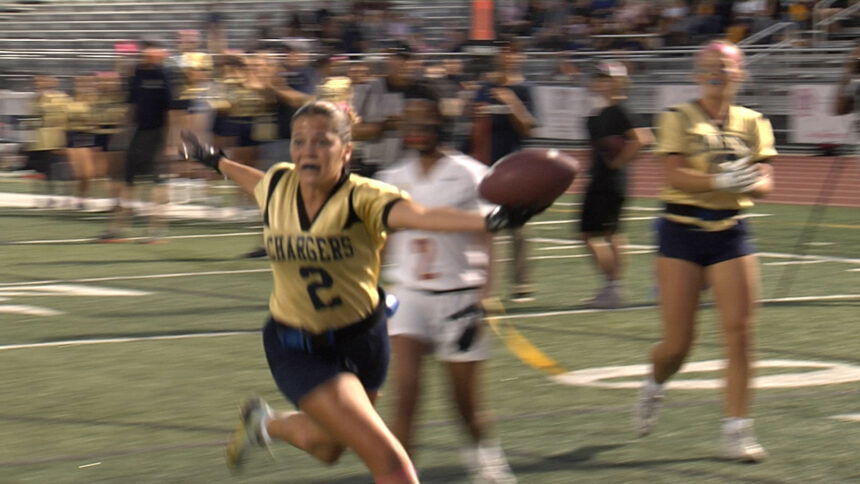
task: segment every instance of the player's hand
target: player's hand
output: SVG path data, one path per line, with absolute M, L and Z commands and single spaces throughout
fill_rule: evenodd
M 735 161 L 721 164 L 722 171 L 714 175 L 713 182 L 713 186 L 714 190 L 736 193 L 744 193 L 750 191 L 760 180 L 761 175 L 759 170 L 755 164 L 748 164 L 749 159 L 748 157 Z
M 219 160 L 225 156 L 222 150 L 207 143 L 201 142 L 195 134 L 189 131 L 183 131 L 181 134 L 182 142 L 179 148 L 179 155 L 182 160 L 198 162 L 215 170 L 220 174 L 221 172 L 218 166 Z
M 485 223 L 487 231 L 492 233 L 507 229 L 513 229 L 521 227 L 530 219 L 536 215 L 544 211 L 549 206 L 539 207 L 511 207 L 502 205 L 494 208 L 485 218 Z

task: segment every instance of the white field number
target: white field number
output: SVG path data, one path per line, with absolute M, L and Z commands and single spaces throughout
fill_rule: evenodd
M 841 363 L 791 360 L 762 360 L 755 363 L 755 368 L 804 368 L 812 370 L 800 372 L 789 372 L 755 377 L 752 386 L 756 388 L 790 388 L 848 383 L 860 381 L 860 366 Z M 650 365 L 609 366 L 573 371 L 553 377 L 557 382 L 568 385 L 613 389 L 635 389 L 641 387 L 641 380 L 650 370 Z M 678 375 L 667 383 L 667 389 L 707 390 L 723 388 L 724 384 L 722 378 L 683 378 L 683 373 L 719 372 L 725 369 L 725 360 L 711 360 L 688 363 L 682 368 Z

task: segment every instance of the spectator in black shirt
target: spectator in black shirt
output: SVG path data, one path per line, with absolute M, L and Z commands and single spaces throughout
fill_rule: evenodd
M 472 149 L 472 156 L 486 163 L 493 164 L 505 156 L 522 148 L 525 140 L 531 136 L 533 128 L 537 126 L 537 122 L 533 115 L 530 87 L 525 81 L 521 68 L 524 57 L 518 44 L 504 41 L 499 44 L 499 50 L 495 57 L 496 71 L 488 75 L 489 80 L 478 91 L 475 98 Z M 513 247 L 513 281 L 514 285 L 510 299 L 513 302 L 527 302 L 533 299 L 527 272 L 526 241 L 521 228 L 512 231 Z
M 598 64 L 590 89 L 598 96 L 601 106 L 585 120 L 592 148 L 591 152 L 590 181 L 583 202 L 580 226 L 583 240 L 606 281 L 604 286 L 597 295 L 588 302 L 591 307 L 614 308 L 621 306 L 620 282 L 622 267 L 622 247 L 626 242 L 619 230 L 620 215 L 627 191 L 627 165 L 636 158 L 642 148 L 652 142 L 653 138 L 648 128 L 644 128 L 622 104 L 628 80 L 626 67 L 618 62 L 603 62 Z M 603 243 L 596 243 L 602 237 Z
M 129 218 L 129 203 L 134 199 L 134 181 L 139 176 L 150 176 L 156 185 L 151 191 L 151 197 L 157 208 L 151 211 L 149 223 L 148 236 L 144 241 L 154 243 L 163 241 L 162 236 L 166 228 L 166 222 L 162 214 L 162 206 L 167 200 L 167 193 L 161 185 L 165 169 L 162 159 L 166 134 L 167 118 L 172 98 L 170 78 L 163 64 L 168 52 L 153 42 L 145 42 L 142 49 L 142 58 L 129 81 L 128 100 L 134 126 L 134 133 L 128 149 L 125 168 L 124 184 L 120 192 L 123 207 L 116 211 L 107 232 L 100 237 L 101 242 L 116 242 L 123 241 Z

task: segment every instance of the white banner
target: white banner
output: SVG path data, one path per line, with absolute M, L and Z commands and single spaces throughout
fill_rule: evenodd
M 535 86 L 531 92 L 534 104 L 535 116 L 539 119 L 540 125 L 535 131 L 534 137 L 571 140 L 581 140 L 588 139 L 588 134 L 585 128 L 585 119 L 591 109 L 590 96 L 586 88 L 551 86 Z
M 833 84 L 810 84 L 791 86 L 791 115 L 789 119 L 789 124 L 792 143 L 837 144 L 849 144 L 853 142 L 852 131 L 853 124 L 851 115 L 833 116 L 836 88 Z

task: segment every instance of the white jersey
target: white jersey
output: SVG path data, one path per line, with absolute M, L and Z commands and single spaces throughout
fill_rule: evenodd
M 401 286 L 419 290 L 442 291 L 483 286 L 486 282 L 490 253 L 486 235 L 471 233 L 451 233 L 414 230 L 402 230 L 390 235 L 386 256 L 387 262 L 393 265 L 393 269 L 385 273 Z M 430 172 L 425 174 L 416 154 L 411 154 L 389 169 L 377 174 L 380 179 L 409 193 L 413 200 L 427 207 L 450 207 L 470 211 L 488 212 L 491 207 L 478 196 L 478 186 L 489 167 L 472 158 L 459 152 L 451 152 L 438 160 Z

